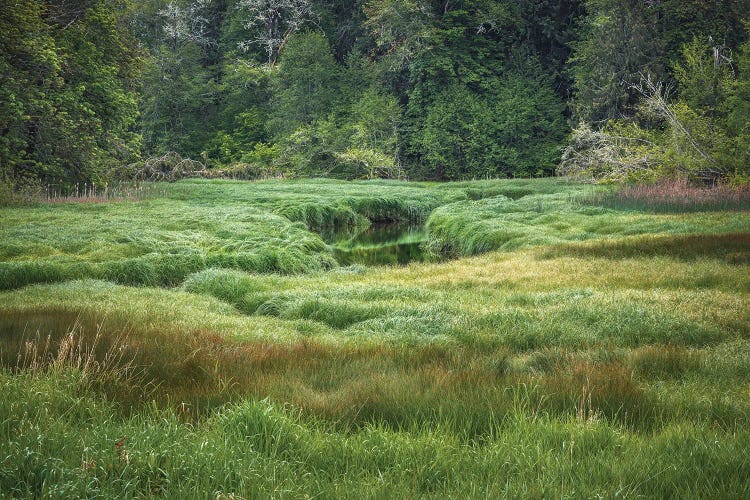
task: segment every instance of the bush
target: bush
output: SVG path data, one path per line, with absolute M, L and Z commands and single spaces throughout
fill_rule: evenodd
M 594 130 L 588 124 L 582 123 L 572 132 L 568 145 L 563 151 L 560 165 L 557 170 L 558 175 L 571 176 L 585 179 L 608 182 L 617 181 L 649 180 L 656 178 L 659 167 L 663 164 L 663 152 L 659 144 L 660 140 L 657 133 L 642 128 L 636 124 L 624 124 L 612 121 L 602 130 Z
M 0 176 L 0 206 L 8 206 L 17 205 L 30 202 L 41 198 L 43 190 L 40 181 L 34 178 L 4 177 Z

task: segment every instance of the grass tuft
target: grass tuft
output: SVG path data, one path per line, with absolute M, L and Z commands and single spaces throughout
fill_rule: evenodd
M 676 345 L 668 345 L 666 346 L 644 346 L 632 352 L 630 359 L 630 364 L 638 374 L 650 378 L 679 377 L 690 371 L 697 371 L 701 366 L 701 357 L 693 351 L 689 350 L 682 346 Z

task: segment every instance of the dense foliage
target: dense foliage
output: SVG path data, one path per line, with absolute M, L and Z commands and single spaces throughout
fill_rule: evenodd
M 650 180 L 661 177 L 684 177 L 714 182 L 728 178 L 738 183 L 748 182 L 750 146 L 747 124 L 750 120 L 747 89 L 750 78 L 750 46 L 746 41 L 748 28 L 742 24 L 750 11 L 750 2 L 743 0 L 722 2 L 720 7 L 712 2 L 656 2 L 591 0 L 586 3 L 589 13 L 583 24 L 582 37 L 574 43 L 571 72 L 574 77 L 574 115 L 579 121 L 563 154 L 561 172 L 614 180 Z
M 544 176 L 559 172 L 611 179 L 647 179 L 664 176 L 747 179 L 750 136 L 750 53 L 744 21 L 750 11 L 750 0 L 730 0 L 717 5 L 705 1 L 521 0 L 405 0 L 147 0 L 32 0 L 7 4 L 0 14 L 0 175 L 7 183 L 40 180 L 45 184 L 103 183 L 113 168 L 172 153 L 201 162 L 205 170 L 243 178 L 308 175 L 324 175 L 345 178 L 402 177 L 433 179 Z
M 40 179 L 48 183 L 90 182 L 98 180 L 106 168 L 131 159 L 139 150 L 139 135 L 136 128 L 137 108 L 136 86 L 140 75 L 141 59 L 136 42 L 129 34 L 121 18 L 115 14 L 121 2 L 108 0 L 64 1 L 29 0 L 21 2 L 12 2 L 0 9 L 0 180 Z

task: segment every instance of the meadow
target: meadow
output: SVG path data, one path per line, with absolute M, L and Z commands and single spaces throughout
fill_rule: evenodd
M 641 198 L 561 179 L 480 181 L 442 184 L 389 181 L 350 182 L 313 180 L 247 182 L 191 180 L 161 185 L 152 197 L 97 203 L 55 202 L 0 209 L 0 489 L 2 497 L 148 496 L 237 498 L 526 497 L 693 497 L 738 498 L 750 496 L 750 212 L 746 197 L 724 204 L 661 200 L 652 207 Z M 424 225 L 426 261 L 400 266 L 341 265 L 320 234 L 333 231 L 357 232 L 384 221 Z

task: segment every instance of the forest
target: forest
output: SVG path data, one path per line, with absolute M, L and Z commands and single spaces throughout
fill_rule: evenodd
M 448 180 L 573 175 L 607 181 L 652 181 L 667 177 L 711 182 L 746 183 L 750 170 L 750 46 L 748 40 L 749 0 L 706 1 L 642 0 L 449 1 L 339 0 L 31 0 L 9 3 L 0 13 L 0 172 L 6 191 L 44 187 L 70 191 L 72 185 L 103 185 L 123 180 L 189 176 L 256 178 L 320 176 L 348 179 L 385 178 Z

